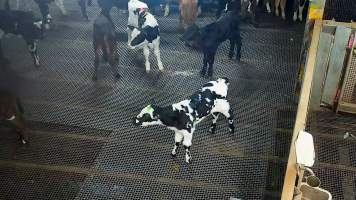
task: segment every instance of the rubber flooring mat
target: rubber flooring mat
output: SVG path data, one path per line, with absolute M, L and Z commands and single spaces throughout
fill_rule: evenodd
M 290 130 L 294 123 L 296 105 L 292 103 L 294 83 L 297 72 L 298 61 L 304 26 L 303 24 L 292 24 L 267 15 L 261 19 L 260 29 L 244 23 L 240 25 L 243 42 L 241 63 L 227 58 L 228 42 L 224 42 L 219 48 L 215 61 L 214 78 L 226 75 L 231 81 L 228 98 L 236 116 L 236 133 L 232 135 L 228 133 L 227 120 L 222 117 L 218 120 L 217 131 L 213 136 L 207 132 L 212 118 L 205 119 L 198 127 L 193 138 L 192 152 L 193 164 L 185 165 L 183 149 L 179 149 L 178 159 L 170 159 L 170 153 L 174 143 L 174 134 L 163 127 L 136 127 L 131 123 L 134 116 L 154 98 L 161 105 L 167 105 L 184 100 L 209 80 L 198 75 L 202 64 L 202 53 L 186 47 L 180 39 L 181 33 L 177 31 L 179 22 L 176 12 L 167 17 L 157 16 L 161 32 L 161 55 L 165 70 L 161 75 L 158 71 L 155 59 L 151 53 L 151 74 L 145 74 L 142 50 L 127 50 L 126 33 L 127 14 L 115 9 L 111 12 L 118 33 L 119 71 L 122 76 L 120 80 L 114 82 L 109 66 L 103 63 L 100 68 L 97 83 L 91 80 L 93 73 L 92 24 L 99 11 L 97 5 L 88 8 L 90 22 L 85 22 L 82 18 L 76 1 L 65 0 L 65 7 L 69 10 L 70 16 L 61 16 L 57 7 L 51 5 L 50 10 L 53 14 L 53 28 L 39 44 L 39 54 L 43 65 L 39 68 L 34 67 L 23 41 L 16 37 L 5 38 L 2 43 L 6 56 L 10 59 L 11 65 L 2 67 L 0 75 L 1 87 L 10 88 L 22 99 L 27 119 L 30 142 L 28 146 L 17 145 L 17 136 L 4 128 L 0 143 L 0 178 L 5 181 L 0 183 L 3 199 L 194 199 L 228 199 L 232 197 L 248 200 L 261 199 L 278 199 L 282 184 L 290 138 Z M 211 15 L 197 19 L 201 27 L 215 19 Z M 31 5 L 37 15 L 38 7 Z

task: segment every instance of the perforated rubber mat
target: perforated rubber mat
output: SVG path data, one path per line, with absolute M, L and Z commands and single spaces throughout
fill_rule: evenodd
M 34 67 L 23 41 L 15 36 L 3 39 L 4 51 L 12 65 L 2 67 L 1 86 L 10 88 L 18 94 L 23 102 L 27 119 L 30 142 L 29 146 L 19 146 L 15 135 L 5 128 L 0 138 L 0 199 L 170 199 L 228 199 L 232 197 L 249 200 L 260 199 L 278 199 L 282 186 L 296 106 L 292 104 L 294 83 L 304 26 L 300 24 L 292 24 L 271 16 L 261 17 L 260 29 L 246 24 L 241 24 L 243 42 L 241 63 L 227 58 L 228 42 L 223 43 L 219 48 L 215 61 L 214 77 L 227 76 L 231 81 L 228 98 L 236 115 L 236 133 L 229 135 L 226 118 L 219 119 L 216 135 L 208 134 L 211 117 L 199 124 L 193 139 L 192 151 L 193 164 L 185 165 L 183 149 L 179 150 L 177 159 L 171 159 L 170 153 L 174 143 L 174 134 L 163 127 L 136 127 L 131 123 L 134 116 L 154 98 L 162 106 L 182 101 L 209 80 L 198 75 L 202 64 L 202 54 L 185 46 L 178 38 L 182 35 L 178 31 L 178 17 L 175 13 L 167 17 L 157 16 L 161 32 L 161 58 L 166 71 L 160 75 L 152 54 L 152 73 L 147 75 L 144 70 L 143 55 L 141 51 L 128 50 L 126 42 L 126 14 L 113 8 L 111 13 L 118 31 L 120 64 L 119 71 L 122 76 L 120 80 L 114 81 L 108 65 L 102 64 L 99 71 L 98 82 L 92 82 L 91 78 L 93 73 L 92 24 L 100 9 L 95 5 L 88 8 L 90 22 L 85 22 L 82 18 L 76 1 L 65 0 L 65 7 L 69 10 L 70 16 L 61 16 L 57 7 L 52 4 L 50 10 L 53 14 L 53 28 L 39 44 L 39 53 L 42 64 L 40 68 Z M 198 19 L 198 24 L 203 25 L 213 21 L 213 17 L 206 16 Z M 33 4 L 33 8 L 38 15 L 38 10 Z

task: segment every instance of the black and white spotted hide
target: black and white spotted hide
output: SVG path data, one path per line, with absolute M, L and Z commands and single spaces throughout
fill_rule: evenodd
M 136 12 L 139 14 L 139 19 L 138 28 L 134 27 L 131 33 L 131 37 L 128 45 L 130 49 L 143 49 L 145 60 L 145 64 L 146 72 L 149 73 L 150 71 L 150 64 L 149 59 L 150 49 L 153 50 L 156 57 L 159 70 L 163 72 L 163 65 L 160 56 L 160 36 L 159 27 L 157 21 L 152 14 L 145 9 L 140 9 Z
M 159 106 L 154 103 L 147 106 L 140 112 L 134 120 L 134 123 L 141 126 L 162 125 L 175 132 L 175 144 L 172 151 L 172 157 L 176 156 L 178 146 L 182 143 L 186 152 L 185 160 L 188 164 L 191 161 L 190 148 L 192 144 L 192 137 L 198 123 L 199 123 L 209 115 L 213 115 L 213 120 L 209 130 L 213 134 L 216 130 L 216 123 L 220 114 L 224 115 L 228 120 L 230 133 L 234 133 L 233 117 L 233 112 L 228 101 L 226 100 L 228 90 L 229 80 L 226 78 L 220 78 L 215 81 L 211 81 L 205 84 L 199 91 L 195 93 L 188 99 L 175 104 L 164 107 Z
M 5 60 L 5 57 L 1 47 L 1 41 L 4 36 L 8 34 L 20 35 L 26 42 L 28 49 L 31 54 L 35 66 L 40 66 L 40 62 L 37 50 L 38 42 L 42 36 L 42 21 L 35 19 L 34 15 L 30 12 L 20 11 L 4 10 L 0 10 L 0 60 Z
M 296 21 L 298 18 L 301 22 L 303 19 L 303 12 L 306 2 L 306 0 L 294 0 L 293 10 L 294 12 L 293 17 L 293 21 Z

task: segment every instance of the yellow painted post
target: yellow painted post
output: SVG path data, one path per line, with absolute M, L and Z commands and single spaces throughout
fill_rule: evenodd
M 285 176 L 282 194 L 281 200 L 292 200 L 293 196 L 296 178 L 297 174 L 296 161 L 295 142 L 297 138 L 299 131 L 305 129 L 308 111 L 309 98 L 310 98 L 312 82 L 313 75 L 316 58 L 319 39 L 320 33 L 322 29 L 322 20 L 316 20 L 314 26 L 311 43 L 310 47 L 308 52 L 307 61 L 303 84 L 302 86 L 300 98 L 298 106 L 297 114 L 295 123 L 293 133 L 286 172 Z

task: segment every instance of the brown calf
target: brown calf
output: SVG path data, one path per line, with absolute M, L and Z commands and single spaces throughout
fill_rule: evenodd
M 93 40 L 94 54 L 95 52 L 94 64 L 95 72 L 94 70 L 93 80 L 96 81 L 97 77 L 98 68 L 100 63 L 100 52 L 102 51 L 104 62 L 108 62 L 116 79 L 120 78 L 117 68 L 118 63 L 117 46 L 117 42 L 116 38 L 115 29 L 111 21 L 107 17 L 102 14 L 101 13 L 94 23 Z

